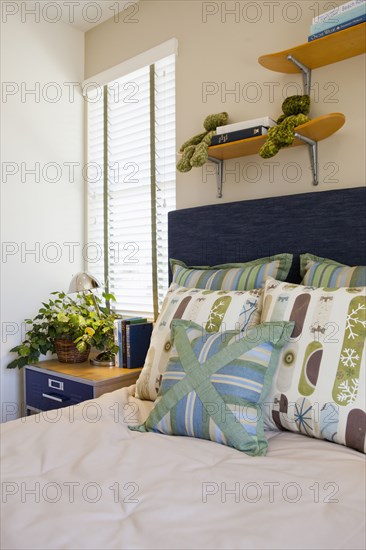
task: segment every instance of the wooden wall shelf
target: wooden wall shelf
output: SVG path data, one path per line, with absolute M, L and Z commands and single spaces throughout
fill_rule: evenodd
M 270 70 L 285 73 L 297 73 L 301 70 L 287 57 L 290 55 L 310 69 L 318 68 L 362 54 L 366 52 L 366 22 L 353 27 L 331 34 L 319 39 L 296 46 L 280 52 L 261 56 L 258 60 L 261 65 Z
M 317 142 L 327 138 L 339 130 L 345 124 L 345 116 L 341 113 L 333 113 L 321 116 L 295 128 L 295 139 L 291 147 L 303 145 L 307 145 L 309 148 L 313 178 L 313 185 L 318 185 L 319 181 L 318 176 L 318 153 Z M 218 173 L 217 195 L 218 199 L 222 197 L 223 175 L 223 164 L 224 160 L 257 154 L 266 140 L 266 135 L 208 147 L 209 159 L 217 165 Z
M 332 113 L 330 114 L 321 116 L 306 123 L 296 128 L 296 133 L 317 142 L 327 138 L 339 130 L 345 124 L 345 116 L 341 113 Z M 264 135 L 237 141 L 209 147 L 209 157 L 221 160 L 226 160 L 234 158 L 257 154 L 268 136 Z M 296 137 L 291 147 L 303 145 L 306 144 Z
M 277 53 L 260 56 L 258 60 L 263 67 L 277 72 L 288 73 L 302 73 L 304 85 L 304 94 L 310 95 L 311 85 L 311 70 L 334 63 L 362 54 L 366 52 L 366 22 L 349 28 Z M 317 142 L 327 138 L 339 130 L 345 124 L 345 116 L 340 113 L 331 113 L 312 120 L 296 128 L 295 139 L 291 147 L 305 145 L 309 147 L 311 166 L 313 177 L 313 184 L 318 186 L 318 153 Z M 222 197 L 223 167 L 224 160 L 257 154 L 266 140 L 266 135 L 209 147 L 209 159 L 217 165 L 218 175 L 218 190 L 217 197 Z

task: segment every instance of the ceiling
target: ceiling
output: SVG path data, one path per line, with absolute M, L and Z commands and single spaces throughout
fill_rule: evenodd
M 133 4 L 137 4 L 139 0 L 74 0 L 70 1 L 64 0 L 55 0 L 45 3 L 32 0 L 24 0 L 26 1 L 14 0 L 20 5 L 20 9 L 30 10 L 35 9 L 35 5 L 38 4 L 40 10 L 44 20 L 54 22 L 60 20 L 82 31 L 87 31 L 112 17 L 118 18 L 123 21 L 122 11 Z M 128 12 L 128 17 L 136 21 L 138 18 L 138 6 L 135 6 L 135 11 Z
M 123 17 L 121 13 L 125 8 L 131 6 L 131 4 L 137 4 L 139 0 L 78 0 L 79 7 L 75 5 L 73 21 L 71 20 L 69 8 L 65 7 L 66 3 L 62 0 L 58 2 L 63 7 L 62 12 L 63 12 L 62 19 L 65 22 L 85 32 L 112 17 L 120 18 L 121 21 Z M 136 12 L 132 12 L 128 15 L 133 19 L 137 19 L 138 13 L 138 6 L 135 7 Z M 98 9 L 96 5 L 100 6 Z

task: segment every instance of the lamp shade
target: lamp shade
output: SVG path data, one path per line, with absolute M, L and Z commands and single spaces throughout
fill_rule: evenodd
M 89 273 L 85 272 L 80 272 L 73 276 L 70 284 L 68 293 L 73 293 L 86 291 L 101 287 L 101 285 L 97 279 Z

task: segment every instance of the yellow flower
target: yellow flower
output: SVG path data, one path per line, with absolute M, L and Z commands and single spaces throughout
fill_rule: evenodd
M 93 336 L 95 332 L 93 328 L 89 327 L 88 326 L 85 330 L 85 333 L 89 336 Z

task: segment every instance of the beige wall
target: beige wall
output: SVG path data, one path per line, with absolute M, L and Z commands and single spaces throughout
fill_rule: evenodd
M 141 0 L 133 15 L 123 12 L 118 22 L 111 19 L 86 33 L 85 52 L 85 77 L 90 77 L 173 37 L 179 40 L 179 55 L 177 59 L 177 140 L 178 145 L 194 134 L 202 131 L 202 122 L 207 114 L 223 111 L 229 112 L 231 122 L 267 115 L 277 118 L 281 113 L 281 104 L 284 97 L 300 92 L 301 75 L 282 75 L 265 69 L 257 63 L 259 55 L 279 51 L 306 41 L 314 7 L 318 6 L 321 13 L 330 2 L 203 2 L 196 0 L 173 1 Z M 313 71 L 312 117 L 333 112 L 343 112 L 346 116 L 346 124 L 338 133 L 319 144 L 320 187 L 312 187 L 308 152 L 306 147 L 283 151 L 271 160 L 264 161 L 258 155 L 225 162 L 224 201 L 230 201 L 365 185 L 365 55 Z M 212 173 L 213 167 L 209 164 L 201 169 L 194 169 L 188 174 L 177 174 L 177 208 L 220 202 L 216 197 L 216 178 Z M 209 82 L 214 93 L 210 95 L 205 94 Z M 232 15 L 224 9 L 237 9 Z M 240 94 L 230 93 L 235 88 Z
M 84 241 L 83 219 L 84 189 L 82 170 L 84 160 L 83 152 L 84 104 L 80 91 L 75 91 L 74 98 L 70 97 L 67 83 L 82 82 L 84 63 L 84 37 L 83 32 L 61 22 L 52 23 L 42 20 L 35 22 L 31 16 L 22 21 L 19 13 L 1 21 L 1 74 L 4 94 L 1 105 L 1 155 L 2 161 L 1 216 L 2 254 L 1 265 L 1 300 L 0 309 L 2 337 L 0 358 L 1 404 L 1 417 L 3 421 L 14 419 L 21 414 L 23 401 L 23 371 L 5 369 L 16 356 L 8 351 L 21 342 L 26 334 L 23 319 L 33 317 L 52 291 L 67 290 L 72 275 L 81 270 L 83 265 L 82 248 Z M 70 177 L 69 163 L 74 163 L 74 177 Z M 70 254 L 70 243 L 74 243 L 74 255 Z

